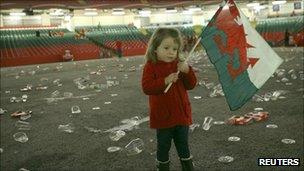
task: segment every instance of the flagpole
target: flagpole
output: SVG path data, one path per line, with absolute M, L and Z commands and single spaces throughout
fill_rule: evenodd
M 201 35 L 197 41 L 194 46 L 189 53 L 188 58 L 187 57 L 185 61 L 186 63 L 194 51 L 196 47 L 199 43 L 201 40 Z M 168 85 L 164 91 L 164 93 L 168 93 L 167 92 L 170 88 L 172 86 L 172 82 L 169 84 Z M 178 74 L 181 72 L 179 71 L 176 73 Z

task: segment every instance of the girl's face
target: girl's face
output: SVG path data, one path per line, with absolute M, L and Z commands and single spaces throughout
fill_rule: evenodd
M 160 45 L 156 48 L 155 52 L 158 60 L 166 62 L 170 62 L 174 61 L 177 57 L 178 49 L 178 45 L 172 37 L 168 37 L 164 39 L 163 40 Z

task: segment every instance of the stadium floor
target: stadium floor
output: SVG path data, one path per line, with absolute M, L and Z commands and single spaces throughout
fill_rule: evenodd
M 145 118 L 148 114 L 148 97 L 142 93 L 140 82 L 144 57 L 131 57 L 119 59 L 104 59 L 72 62 L 1 68 L 1 108 L 8 111 L 0 115 L 1 123 L 1 170 L 18 170 L 22 168 L 32 170 L 155 170 L 155 131 L 149 128 L 148 122 L 144 122 L 130 130 L 119 141 L 112 141 L 109 137 L 109 133 L 104 131 L 120 125 L 122 120 L 134 117 Z M 287 98 L 258 102 L 251 100 L 238 110 L 231 113 L 224 97 L 208 97 L 212 89 L 208 89 L 201 84 L 189 92 L 193 113 L 193 122 L 202 125 L 206 116 L 212 116 L 214 121 L 225 121 L 233 115 L 243 115 L 259 107 L 269 112 L 270 116 L 267 120 L 239 126 L 225 124 L 219 125 L 213 124 L 207 132 L 200 126 L 190 133 L 189 141 L 196 170 L 303 170 L 303 48 L 291 48 L 273 48 L 285 60 L 279 69 L 285 69 L 285 75 L 274 74 L 256 94 L 260 95 L 278 90 L 286 90 L 282 96 Z M 200 81 L 205 80 L 218 84 L 216 71 L 203 54 L 197 56 L 193 66 L 199 70 L 197 74 Z M 301 167 L 282 167 L 269 166 L 258 167 L 257 162 L 258 158 L 300 158 Z M 141 138 L 144 143 L 144 148 L 141 153 L 129 156 L 124 148 L 132 139 Z M 11 117 L 10 114 L 19 110 L 32 110 L 31 118 L 18 123 L 18 118 Z M 171 163 L 171 170 L 181 170 L 179 161 L 173 145 L 170 153 Z M 29 140 L 23 143 L 15 141 L 13 135 L 18 132 L 25 132 Z M 82 77 L 83 84 L 90 84 L 91 88 L 79 89 L 75 83 L 75 79 Z M 70 124 L 75 128 L 69 133 L 59 130 L 60 125 Z M 229 163 L 224 163 L 217 161 L 220 156 L 230 156 L 235 159 Z M 10 102 L 11 97 L 19 98 L 26 93 L 27 97 L 27 102 Z M 81 113 L 72 114 L 70 108 L 76 104 L 80 107 Z M 106 150 L 111 146 L 119 146 L 122 150 L 110 153 Z M 287 138 L 295 140 L 294 144 L 285 144 L 280 141 Z M 291 79 L 288 73 L 293 68 L 298 79 Z M 19 91 L 29 84 L 33 85 L 31 90 L 25 92 Z M 232 136 L 240 137 L 240 141 L 227 141 Z M 276 124 L 278 128 L 265 128 L 269 124 Z M 40 86 L 48 86 L 46 90 L 35 90 Z M 282 82 L 284 75 L 290 81 Z M 106 83 L 113 85 L 106 89 Z M 97 86 L 94 82 L 102 86 Z

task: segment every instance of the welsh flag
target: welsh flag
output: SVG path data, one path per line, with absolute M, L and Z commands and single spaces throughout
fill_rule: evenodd
M 248 20 L 237 7 L 233 0 L 227 0 L 222 3 L 217 11 L 202 33 L 201 43 L 204 47 L 211 62 L 215 65 L 226 99 L 231 111 L 236 110 L 244 105 L 256 93 L 275 71 L 283 61 L 272 49 L 250 24 Z

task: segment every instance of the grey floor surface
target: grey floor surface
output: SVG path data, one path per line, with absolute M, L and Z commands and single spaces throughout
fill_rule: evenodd
M 30 170 L 146 170 L 155 170 L 155 131 L 149 128 L 148 122 L 144 122 L 130 130 L 119 141 L 113 141 L 109 138 L 109 134 L 103 131 L 122 125 L 121 120 L 138 116 L 139 120 L 148 116 L 148 98 L 143 93 L 140 85 L 142 69 L 144 62 L 144 57 L 132 57 L 120 59 L 105 59 L 26 66 L 1 68 L 1 108 L 8 111 L 0 115 L 1 125 L 1 170 L 18 170 L 22 168 Z M 276 52 L 285 60 L 279 69 L 285 69 L 284 75 L 280 76 L 276 74 L 267 81 L 257 94 L 261 95 L 283 89 L 285 93 L 281 99 L 259 102 L 250 100 L 239 110 L 231 112 L 228 107 L 224 97 L 209 97 L 211 90 L 199 84 L 194 90 L 189 91 L 193 113 L 193 122 L 202 125 L 205 117 L 210 116 L 216 121 L 225 121 L 233 115 L 243 115 L 259 107 L 270 113 L 268 120 L 242 126 L 220 125 L 212 125 L 207 132 L 198 126 L 190 135 L 189 141 L 196 170 L 303 170 L 303 52 L 303 48 L 275 48 Z M 198 70 L 197 75 L 200 81 L 207 80 L 217 85 L 218 81 L 216 71 L 204 55 L 199 55 L 193 66 Z M 301 167 L 258 167 L 257 162 L 258 158 L 301 158 Z M 10 114 L 19 110 L 32 110 L 31 118 L 25 120 L 30 126 L 30 130 L 20 130 L 19 118 L 11 118 Z M 128 155 L 125 146 L 131 141 L 137 138 L 143 139 L 144 147 L 142 152 L 136 155 Z M 172 170 L 180 170 L 180 165 L 173 145 L 170 153 Z M 15 141 L 13 135 L 18 132 L 25 132 L 29 140 L 23 143 Z M 91 88 L 79 89 L 75 83 L 76 78 L 82 78 L 84 84 L 91 85 Z M 74 128 L 71 133 L 61 131 L 58 126 L 71 124 Z M 23 94 L 28 96 L 27 102 L 10 102 L 11 97 L 20 98 Z M 230 163 L 222 163 L 217 160 L 222 156 L 230 156 L 235 159 Z M 106 149 L 112 146 L 122 147 L 121 151 L 110 153 Z M 79 106 L 82 113 L 72 114 L 70 108 L 75 105 Z M 293 68 L 298 79 L 292 79 L 287 72 Z M 285 144 L 280 141 L 283 139 L 292 139 L 296 141 L 292 144 Z M 227 141 L 230 136 L 240 137 L 240 141 L 235 142 Z M 24 92 L 19 90 L 28 85 L 32 85 L 32 90 Z M 276 124 L 278 128 L 265 128 L 269 124 Z M 47 86 L 46 90 L 35 90 L 40 86 Z M 283 77 L 290 79 L 286 82 L 282 82 Z M 73 97 L 68 97 L 68 92 L 73 93 Z M 105 89 L 107 83 L 113 85 Z M 99 69 L 100 73 L 94 75 Z M 199 100 L 196 96 L 202 96 Z M 51 100 L 52 94 L 55 98 Z M 54 93 L 58 89 L 58 94 Z

